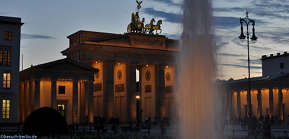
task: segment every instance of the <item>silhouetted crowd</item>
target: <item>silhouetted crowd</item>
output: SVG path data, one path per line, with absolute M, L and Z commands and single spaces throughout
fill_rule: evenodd
M 126 124 L 120 124 L 120 122 L 119 118 L 115 117 L 109 118 L 111 119 L 106 119 L 103 117 L 94 117 L 94 123 L 93 123 L 89 126 L 97 133 L 95 134 L 103 135 L 101 134 L 111 133 L 115 135 L 120 134 L 139 134 L 142 130 L 142 133 L 149 135 L 151 134 L 151 130 L 153 127 L 156 128 L 160 128 L 161 134 L 164 135 L 166 134 L 166 130 L 169 125 L 170 125 L 169 120 L 170 119 L 166 118 L 160 119 L 156 118 L 153 120 L 149 117 L 148 117 L 143 121 L 138 121 L 140 122 L 134 121 L 129 122 Z M 71 129 L 72 128 L 75 131 L 79 130 L 79 125 L 72 125 Z
M 271 125 L 272 125 L 271 121 L 273 121 L 268 117 L 270 116 L 265 116 L 265 118 L 261 117 L 260 116 L 259 120 L 254 116 L 250 116 L 249 118 L 248 116 L 247 122 L 246 120 L 248 127 L 248 136 L 255 136 L 253 137 L 261 136 L 265 138 L 271 138 Z
M 234 121 L 229 123 L 231 123 L 240 124 L 243 129 L 245 129 L 247 125 L 248 129 L 248 136 L 254 137 L 261 136 L 265 138 L 270 138 L 271 136 L 271 126 L 278 123 L 278 119 L 277 121 L 273 116 L 271 118 L 268 114 L 264 116 L 260 116 L 258 119 L 257 117 L 253 115 L 245 116 L 244 117 L 237 120 L 232 120 Z

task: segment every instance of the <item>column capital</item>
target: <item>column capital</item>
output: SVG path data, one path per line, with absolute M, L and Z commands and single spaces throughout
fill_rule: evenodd
M 79 77 L 72 77 L 73 82 L 74 81 L 78 81 L 79 79 Z
M 51 82 L 53 80 L 57 80 L 57 76 L 53 75 L 51 77 L 50 75 Z
M 125 63 L 127 65 L 135 65 L 139 64 L 135 61 L 130 61 Z
M 154 64 L 160 67 L 164 67 L 168 65 L 169 64 L 165 64 L 161 63 L 162 64 Z
M 51 107 L 54 109 L 56 109 L 56 104 L 57 106 L 56 101 L 57 93 L 56 92 L 57 88 L 56 90 L 56 79 L 54 78 L 52 79 L 51 80 Z

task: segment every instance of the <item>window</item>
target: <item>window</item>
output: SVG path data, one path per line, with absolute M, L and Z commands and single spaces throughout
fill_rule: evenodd
M 8 99 L 4 100 L 2 100 L 2 119 L 10 119 L 10 100 Z
M 65 86 L 59 86 L 58 90 L 59 88 L 58 93 L 60 95 L 65 95 Z
M 10 88 L 11 86 L 11 74 L 9 73 L 3 73 L 2 76 L 3 74 L 2 88 Z
M 11 63 L 11 59 L 10 50 L 0 50 L 0 65 L 10 65 Z
M 63 104 L 58 104 L 57 107 L 57 111 L 63 116 L 65 116 L 65 105 Z
M 280 63 L 280 69 L 284 69 L 284 63 Z
M 5 40 L 12 40 L 12 32 L 5 32 Z

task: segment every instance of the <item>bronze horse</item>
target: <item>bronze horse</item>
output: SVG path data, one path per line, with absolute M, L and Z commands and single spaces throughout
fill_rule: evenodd
M 160 34 L 162 32 L 161 28 L 162 20 L 158 20 L 157 24 L 156 25 L 152 24 L 156 21 L 155 20 L 153 17 L 150 23 L 151 24 L 146 24 L 144 28 L 145 28 L 145 33 L 149 32 L 147 33 L 152 34 L 153 34 L 153 30 L 154 32 L 155 30 L 157 35 L 159 33 L 157 32 L 159 29 L 160 33 L 159 31 Z
M 144 32 L 147 33 L 148 31 L 149 34 L 153 34 L 153 24 L 155 21 L 155 20 L 153 17 L 148 25 L 147 23 L 144 28 Z
M 157 32 L 159 30 L 160 31 L 159 34 L 161 34 L 162 30 L 161 28 L 162 20 L 158 20 L 157 24 L 155 25 L 153 25 L 153 30 L 155 30 L 157 35 L 159 33 Z

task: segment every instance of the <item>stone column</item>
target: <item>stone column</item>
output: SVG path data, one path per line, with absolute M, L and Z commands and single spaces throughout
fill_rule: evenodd
M 52 78 L 51 81 L 51 108 L 56 109 L 57 109 L 57 108 L 56 104 L 57 106 L 56 102 L 57 104 L 56 99 L 57 96 L 56 89 L 57 91 L 56 86 L 56 79 Z
M 41 80 L 38 79 L 34 80 L 35 86 L 34 94 L 35 96 L 34 110 L 38 109 L 40 106 L 40 81 Z
M 273 88 L 269 88 L 269 110 L 270 116 L 273 116 L 274 112 L 274 108 L 273 103 L 274 105 L 273 100 L 274 100 L 273 97 Z
M 133 110 L 132 108 L 136 108 L 136 101 L 135 97 L 136 95 L 136 64 L 134 63 L 130 63 L 126 65 L 126 79 L 127 97 L 126 102 L 127 100 L 127 121 L 135 120 L 136 119 L 132 119 L 133 112 L 137 110 Z
M 228 101 L 228 110 L 230 118 L 230 120 L 235 119 L 235 111 L 237 110 L 234 110 L 233 101 L 234 98 L 233 97 L 234 90 L 230 90 L 229 93 L 229 94 L 228 98 L 229 96 Z
M 235 91 L 232 90 L 231 89 L 227 95 L 227 106 L 226 113 L 229 119 L 227 120 L 232 120 L 233 119 L 232 114 L 233 116 L 233 102 L 232 104 L 233 100 L 232 102 L 233 96 L 233 92 Z
M 259 117 L 262 116 L 262 97 L 261 90 L 263 90 L 259 88 L 258 90 L 257 99 L 258 103 L 258 107 L 257 110 L 258 108 L 257 114 L 259 114 Z
M 80 102 L 79 117 L 80 115 L 79 123 L 84 124 L 86 124 L 86 105 L 87 107 L 86 102 L 87 102 L 86 99 L 86 95 L 85 91 L 87 86 L 86 85 L 84 81 L 79 81 L 80 85 L 80 89 L 78 90 L 80 90 L 79 95 L 80 93 L 79 97 L 80 96 L 79 100 L 80 98 Z M 84 93 L 83 91 L 84 89 Z
M 241 100 L 240 94 L 240 90 L 237 90 L 237 106 L 238 118 L 241 118 L 241 101 L 240 98 Z
M 155 85 L 156 83 L 155 89 L 156 87 L 155 96 L 155 117 L 158 118 L 162 118 L 161 115 L 161 109 L 163 105 L 163 101 L 165 92 L 165 88 L 164 71 L 164 66 L 162 65 L 155 65 Z
M 88 89 L 87 87 L 88 91 L 88 114 L 89 122 L 92 123 L 93 123 L 94 117 L 94 109 L 93 96 L 94 98 L 93 93 L 93 76 L 91 77 L 90 78 L 88 82 Z
M 78 81 L 77 79 L 73 79 L 73 93 L 72 108 L 72 112 L 73 114 L 72 121 L 73 119 L 72 123 L 77 123 L 78 121 Z
M 220 92 L 221 98 L 222 101 L 223 99 L 223 110 L 222 110 L 224 114 L 225 118 L 225 120 L 229 120 L 230 118 L 229 113 L 228 115 L 229 111 L 229 102 L 230 92 L 224 91 L 224 94 L 223 91 L 221 94 Z
M 250 89 L 247 89 L 247 113 L 244 114 L 248 115 L 246 114 L 250 115 L 253 115 L 252 110 L 252 105 L 251 98 L 251 94 L 252 88 L 250 84 L 249 87 L 250 85 Z
M 30 84 L 29 80 L 25 80 L 25 93 L 26 91 L 25 95 L 26 99 L 25 98 L 26 103 L 25 101 L 26 106 L 25 107 L 27 116 L 30 114 L 31 110 L 31 105 L 30 107 L 31 99 L 32 99 L 30 95 Z
M 30 114 L 33 110 L 33 106 L 34 104 L 33 101 L 34 103 L 34 98 L 32 97 L 35 97 L 31 94 L 33 94 L 33 82 L 30 80 L 28 80 L 29 84 L 29 90 L 28 95 L 29 93 L 30 100 L 28 104 L 29 104 L 28 107 L 28 111 Z
M 143 104 L 144 100 L 143 93 L 144 91 L 142 90 L 143 82 L 142 75 L 143 69 L 143 65 L 137 67 L 139 70 L 139 89 L 140 101 L 138 102 L 139 108 L 139 110 L 140 108 L 139 113 L 137 113 L 136 114 L 136 118 L 138 118 L 137 115 L 138 117 L 138 114 L 139 114 L 139 119 L 141 121 L 142 121 L 144 116 L 143 114 L 144 114 L 143 112 L 144 108 Z
M 113 107 L 114 101 L 113 103 L 114 97 L 114 62 L 110 61 L 104 61 L 103 64 L 103 116 L 107 118 L 109 118 L 113 116 Z
M 278 120 L 281 120 L 282 108 L 283 101 L 283 97 L 282 88 L 278 88 Z
M 26 82 L 28 81 L 24 80 L 23 83 L 24 81 L 24 87 L 23 85 L 24 89 L 24 93 L 22 94 L 24 94 L 23 99 L 24 97 L 24 102 L 23 100 L 24 108 L 23 106 L 24 110 L 24 114 L 26 118 L 28 115 L 28 96 L 27 87 L 27 83 Z

